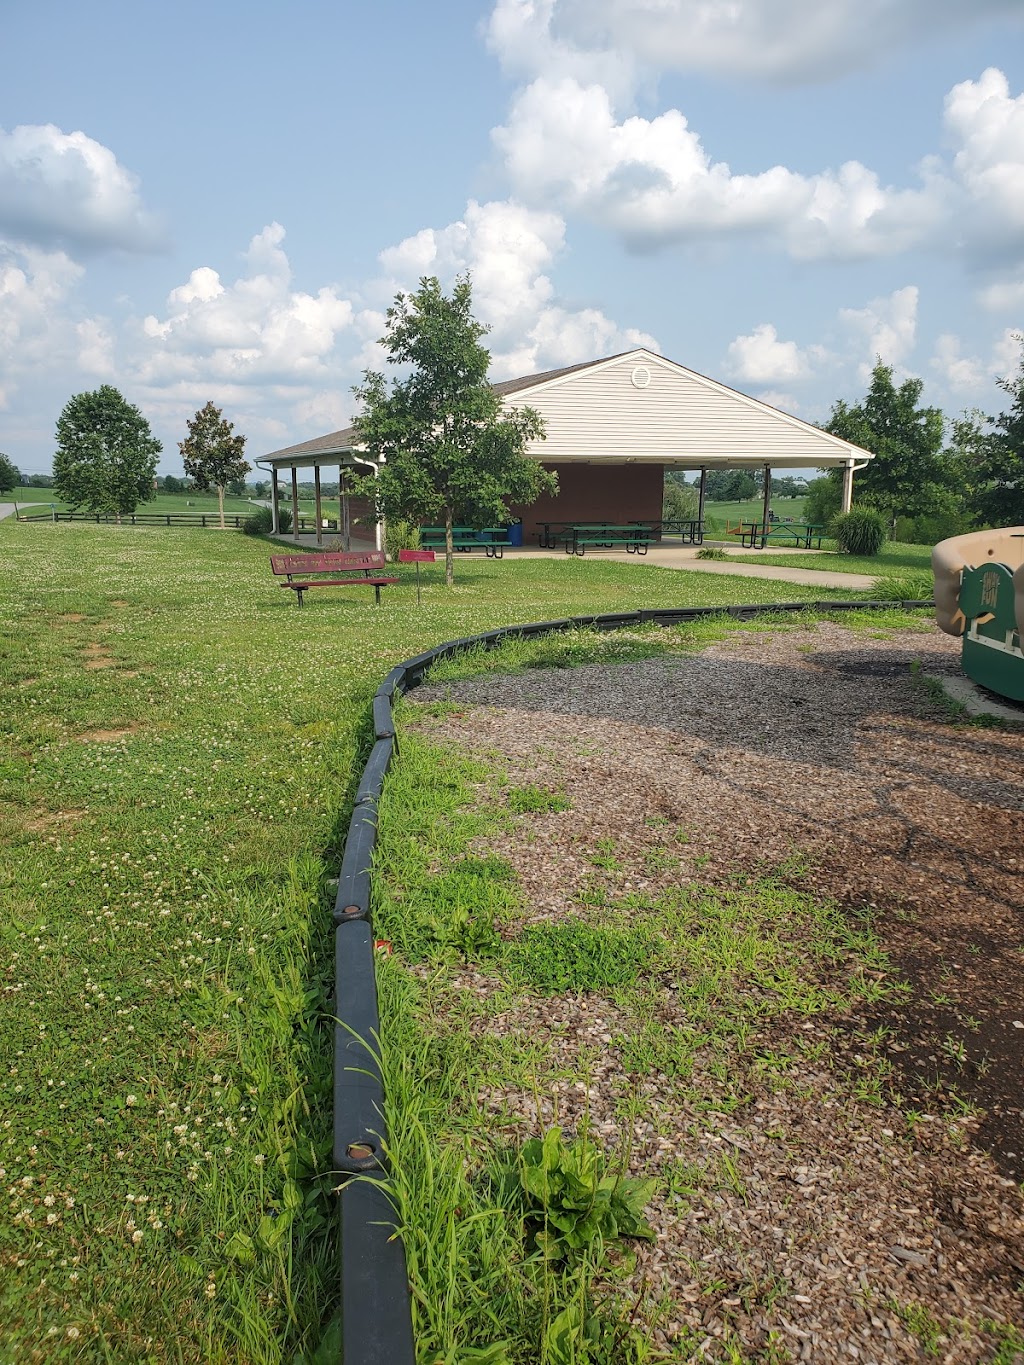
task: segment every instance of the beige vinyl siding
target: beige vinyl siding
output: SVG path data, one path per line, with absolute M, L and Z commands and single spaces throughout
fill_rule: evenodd
M 661 463 L 736 463 L 821 466 L 863 457 L 864 452 L 761 403 L 646 352 L 634 352 L 606 363 L 508 395 L 506 403 L 534 407 L 546 420 L 547 440 L 533 443 L 529 453 L 549 463 L 577 460 L 640 460 Z M 646 387 L 635 387 L 631 376 L 640 367 L 651 375 Z

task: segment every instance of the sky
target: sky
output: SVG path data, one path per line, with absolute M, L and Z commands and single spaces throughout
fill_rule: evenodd
M 992 416 L 1010 405 L 995 381 L 1018 373 L 1024 324 L 1024 0 L 524 0 L 345 3 L 179 0 L 172 6 L 113 0 L 0 0 L 0 448 L 25 472 L 49 472 L 57 417 L 71 395 L 111 383 L 144 413 L 163 446 L 160 473 L 179 473 L 187 420 L 211 398 L 246 438 L 248 459 L 347 425 L 358 409 L 351 390 L 367 368 L 387 370 L 380 342 L 388 303 L 426 276 L 472 275 L 475 315 L 488 326 L 495 381 L 644 347 L 813 422 L 825 422 L 835 401 L 863 398 L 876 358 L 924 381 L 923 401 L 952 417 L 974 407 Z

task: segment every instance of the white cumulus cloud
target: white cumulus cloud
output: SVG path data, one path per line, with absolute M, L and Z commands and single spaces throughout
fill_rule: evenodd
M 492 329 L 486 341 L 493 358 L 493 377 L 504 378 L 569 364 L 641 345 L 656 346 L 652 336 L 616 323 L 592 306 L 571 307 L 557 299 L 549 273 L 565 245 L 565 222 L 558 213 L 527 208 L 510 200 L 481 204 L 470 200 L 463 218 L 441 229 L 426 229 L 380 254 L 389 290 L 413 288 L 422 275 L 437 275 L 446 285 L 457 275 L 468 271 L 473 279 L 473 314 Z
M 0 233 L 17 243 L 46 248 L 61 247 L 73 253 L 119 248 L 134 251 L 152 250 L 159 244 L 159 232 L 153 219 L 142 204 L 136 178 L 118 162 L 113 152 L 81 131 L 66 133 L 53 125 L 21 125 L 8 132 L 0 128 Z
M 910 189 L 886 188 L 871 170 L 855 161 L 808 177 L 778 164 L 756 174 L 734 174 L 726 162 L 715 161 L 680 110 L 671 109 L 650 120 L 636 115 L 619 120 L 607 90 L 598 84 L 584 85 L 569 76 L 554 80 L 541 76 L 516 96 L 505 124 L 491 132 L 517 194 L 524 202 L 581 213 L 614 230 L 633 246 L 649 247 L 728 234 L 758 234 L 778 243 L 796 257 L 864 258 L 908 248 L 930 232 L 948 191 L 940 176 L 927 166 L 920 185 Z
M 884 363 L 899 368 L 913 350 L 916 340 L 917 316 L 919 292 L 916 286 L 908 285 L 887 296 L 871 300 L 865 307 L 857 309 L 849 308 L 840 310 L 839 320 L 853 335 L 864 358 L 858 370 L 859 377 L 864 381 L 868 380 L 877 358 Z
M 170 292 L 164 317 L 147 316 L 141 325 L 146 347 L 138 369 L 138 377 L 153 387 L 192 379 L 199 387 L 208 382 L 223 384 L 309 383 L 326 378 L 337 337 L 352 324 L 354 306 L 331 286 L 324 286 L 314 295 L 292 289 L 290 265 L 282 245 L 286 231 L 274 222 L 253 238 L 245 257 L 247 269 L 236 281 L 225 285 L 217 271 L 205 265 L 192 271 L 187 281 Z
M 0 245 L 0 407 L 4 407 L 25 376 L 67 363 L 75 345 L 73 325 L 68 314 L 72 295 L 84 271 L 62 251 L 50 252 L 29 248 L 17 249 Z
M 896 49 L 946 29 L 964 28 L 990 17 L 1021 17 L 1019 0 L 834 0 L 497 0 L 488 28 L 488 40 L 510 71 L 532 75 L 543 69 L 603 80 L 609 64 L 616 73 L 634 66 L 651 70 L 701 71 L 781 83 L 814 83 L 873 64 Z
M 812 362 L 824 354 L 820 346 L 802 350 L 794 341 L 781 341 L 773 324 L 763 323 L 754 328 L 752 333 L 736 337 L 727 348 L 726 373 L 745 383 L 762 385 L 788 383 L 805 378 L 811 373 Z

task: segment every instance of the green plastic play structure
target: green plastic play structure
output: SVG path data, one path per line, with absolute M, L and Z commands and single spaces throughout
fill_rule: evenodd
M 966 675 L 981 686 L 1013 701 L 1024 701 L 1024 655 L 1021 644 L 1024 633 L 1024 526 L 978 532 L 947 539 L 933 548 L 932 561 L 935 579 L 936 622 L 944 632 L 963 638 L 962 666 Z

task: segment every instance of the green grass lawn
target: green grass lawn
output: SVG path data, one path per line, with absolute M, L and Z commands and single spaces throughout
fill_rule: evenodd
M 741 521 L 761 521 L 763 513 L 763 499 L 759 497 L 742 501 L 716 502 L 708 501 L 705 505 L 705 526 L 709 531 L 719 530 L 724 531 L 726 524 L 735 525 Z M 794 499 L 773 498 L 771 505 L 780 519 L 803 521 L 806 498 L 802 496 Z
M 442 565 L 426 571 L 420 610 L 412 571 L 375 606 L 369 591 L 337 589 L 312 594 L 301 612 L 269 573 L 269 543 L 235 534 L 69 524 L 29 525 L 0 522 L 0 687 L 0 921 L 4 986 L 0 1015 L 0 1165 L 7 1206 L 0 1228 L 0 1359 L 289 1361 L 316 1343 L 333 1308 L 337 1276 L 323 1172 L 330 1140 L 330 1026 L 323 1011 L 332 973 L 329 878 L 335 874 L 373 689 L 393 663 L 440 641 L 505 623 L 643 606 L 793 600 L 793 585 L 588 560 L 458 561 L 454 591 L 442 587 Z M 549 645 L 573 660 L 572 641 Z
M 183 513 L 216 513 L 218 509 L 218 494 L 214 491 L 209 493 L 159 493 L 138 507 L 137 511 L 144 514 Z M 57 510 L 68 511 L 68 504 L 59 497 L 55 490 L 35 487 L 20 487 L 1 497 L 0 501 L 16 502 L 20 508 L 24 504 L 43 504 L 38 510 L 49 510 L 51 503 Z M 225 513 L 246 515 L 254 510 L 254 504 L 247 499 L 226 495 L 224 505 Z M 313 499 L 299 499 L 300 514 L 313 516 L 315 509 Z M 324 499 L 324 513 L 328 516 L 336 513 L 336 500 Z M 290 510 L 290 498 L 282 498 L 282 505 Z
M 788 554 L 773 554 L 770 549 L 726 556 L 728 561 L 816 569 L 891 577 L 918 574 L 931 575 L 931 546 L 886 542 L 877 556 L 857 556 L 839 553 L 836 549 L 814 552 L 801 552 L 799 556 Z

